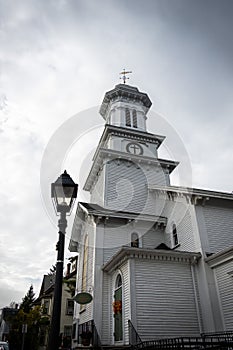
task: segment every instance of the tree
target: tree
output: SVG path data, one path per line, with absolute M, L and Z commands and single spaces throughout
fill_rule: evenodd
M 39 328 L 41 324 L 42 317 L 41 308 L 40 306 L 35 306 L 28 311 L 30 312 L 25 312 L 21 307 L 13 321 L 9 336 L 9 342 L 13 350 L 14 349 L 20 350 L 22 345 L 22 340 L 23 336 L 22 331 L 23 325 L 27 325 L 27 332 L 25 336 L 24 350 L 38 350 L 39 338 L 38 336 L 39 332 Z
M 35 294 L 33 290 L 33 285 L 31 285 L 27 293 L 23 299 L 22 300 L 22 304 L 21 302 L 20 309 L 22 309 L 25 313 L 29 313 L 33 306 L 33 304 L 35 300 Z

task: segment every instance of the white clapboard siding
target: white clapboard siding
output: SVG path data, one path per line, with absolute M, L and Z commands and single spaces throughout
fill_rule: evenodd
M 190 265 L 186 263 L 182 263 L 173 261 L 166 261 L 135 259 L 135 280 L 136 296 L 137 330 L 141 337 L 145 340 L 153 339 L 159 337 L 166 337 L 195 335 L 199 335 L 199 329 L 191 272 Z
M 111 286 L 112 288 L 111 280 L 111 276 L 108 274 L 104 272 L 103 275 L 103 291 L 102 296 L 103 300 L 102 305 L 102 334 L 100 334 L 102 344 L 111 344 L 112 340 L 112 336 L 110 333 L 111 326 L 112 322 L 112 317 L 111 313 L 112 307 L 112 295 Z
M 178 198 L 173 201 L 171 200 L 166 202 L 166 205 L 163 213 L 168 219 L 166 230 L 166 237 L 168 243 L 169 241 L 168 236 L 170 235 L 170 244 L 172 245 L 171 239 L 172 237 L 172 227 L 175 223 L 177 230 L 178 239 L 180 246 L 176 249 L 178 250 L 193 251 L 197 251 L 196 245 L 193 232 L 193 220 L 196 219 L 192 217 L 192 211 L 190 205 L 186 202 L 185 198 Z
M 131 237 L 132 233 L 138 233 L 140 247 L 147 248 L 156 248 L 160 244 L 165 242 L 165 233 L 163 228 L 154 230 L 154 222 L 140 222 L 132 224 L 128 223 L 124 220 L 125 221 L 116 221 L 115 225 L 111 222 L 110 224 L 108 220 L 108 222 L 105 226 L 104 245 L 104 263 L 108 261 L 122 246 L 131 246 Z
M 147 197 L 146 178 L 142 170 L 130 161 L 121 160 L 117 161 L 113 160 L 115 161 L 110 161 L 107 165 L 106 199 L 107 207 L 124 211 L 129 211 L 142 212 L 146 202 Z
M 92 189 L 92 192 L 90 197 L 90 201 L 91 203 L 95 203 L 101 206 L 105 205 L 104 204 L 104 188 L 105 172 L 103 168 L 98 175 L 97 180 L 95 184 Z
M 191 216 L 189 211 L 186 211 L 185 215 L 184 216 L 180 222 L 178 223 L 177 228 L 178 239 L 180 240 L 180 248 L 178 248 L 178 250 L 195 251 L 196 249 L 194 237 L 193 232 L 192 221 Z
M 206 205 L 203 209 L 204 216 L 206 229 L 209 242 L 210 252 L 217 252 L 226 248 L 232 245 L 233 229 L 233 217 L 231 208 L 227 208 L 208 206 Z
M 114 248 L 104 249 L 104 263 L 105 263 L 110 260 L 112 256 L 116 254 L 120 249 L 120 247 L 116 247 Z
M 221 307 L 224 320 L 225 327 L 225 331 L 232 331 L 233 329 L 233 303 L 232 305 L 233 297 L 233 274 L 232 276 L 233 268 L 233 262 L 232 260 L 225 263 L 214 268 L 216 278 L 217 282 Z
M 142 236 L 141 240 L 142 242 L 141 247 L 143 248 L 147 248 L 151 249 L 155 248 L 162 243 L 166 243 L 165 242 L 164 230 L 160 229 L 161 230 L 157 229 L 158 230 L 151 230 L 143 235 Z
M 94 233 L 95 229 L 94 226 L 92 226 L 90 222 L 88 222 L 88 226 L 86 227 L 88 236 L 88 251 L 87 268 L 87 272 L 86 281 L 87 289 L 92 288 L 94 277 L 93 263 L 94 255 Z M 79 323 L 81 324 L 91 320 L 93 317 L 93 302 L 92 302 L 88 304 L 87 304 L 81 308 L 78 312 Z M 83 264 L 84 240 L 80 246 L 79 270 L 77 276 L 78 274 L 78 292 L 82 291 L 82 280 Z M 79 311 L 83 311 L 80 314 Z M 83 240 L 85 236 L 84 234 L 83 238 Z
M 146 171 L 146 167 L 142 165 L 139 166 L 130 161 L 122 160 L 114 160 L 107 163 L 106 168 L 106 180 L 105 195 L 106 205 L 108 208 L 117 209 L 123 211 L 129 211 L 139 213 L 147 211 L 149 191 L 148 191 L 149 183 L 154 183 L 157 185 L 165 185 L 164 175 L 162 171 L 156 171 L 155 168 L 150 167 Z M 154 213 L 154 208 L 152 208 L 152 209 Z
M 123 318 L 123 334 L 124 340 L 127 344 L 128 342 L 129 337 L 128 330 L 128 321 L 130 318 L 130 288 L 129 269 L 129 260 L 128 260 L 120 266 L 120 269 L 122 273 L 123 281 L 123 302 L 122 306 Z
M 112 220 L 107 222 L 105 225 L 104 236 L 104 263 L 108 261 L 123 245 L 129 245 L 130 243 L 130 232 L 132 232 L 132 227 L 124 220 L 118 220 L 114 223 Z

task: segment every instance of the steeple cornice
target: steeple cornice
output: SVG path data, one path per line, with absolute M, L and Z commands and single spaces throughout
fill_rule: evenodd
M 93 162 L 92 167 L 90 171 L 87 179 L 83 189 L 87 191 L 90 191 L 95 182 L 97 178 L 98 174 L 102 167 L 105 159 L 127 160 L 135 163 L 136 164 L 145 164 L 149 166 L 154 165 L 161 167 L 165 170 L 170 174 L 176 167 L 180 163 L 174 161 L 155 158 L 138 155 L 128 154 L 124 152 L 116 151 L 111 149 L 99 148 L 98 152 Z
M 119 136 L 134 138 L 142 141 L 149 142 L 161 145 L 161 144 L 165 138 L 165 136 L 159 135 L 154 134 L 142 131 L 136 129 L 132 129 L 121 127 L 106 125 L 106 133 L 108 134 L 112 133 L 111 134 Z
M 114 89 L 107 92 L 104 97 L 103 101 L 100 108 L 100 113 L 103 118 L 106 119 L 107 112 L 109 105 L 111 101 L 116 101 L 117 99 L 126 100 L 130 100 L 136 102 L 138 102 L 144 106 L 147 110 L 151 107 L 152 103 L 147 94 L 145 93 L 140 92 L 136 87 L 133 87 L 129 85 L 123 84 L 117 84 Z
M 138 130 L 133 130 L 126 128 L 114 126 L 106 124 L 105 128 L 103 132 L 100 140 L 92 160 L 94 161 L 98 153 L 100 148 L 103 148 L 105 144 L 109 137 L 109 136 L 113 135 L 121 137 L 125 137 L 130 139 L 139 141 L 144 142 L 149 142 L 155 144 L 157 148 L 158 149 L 166 137 L 161 135 L 157 135 L 146 132 L 145 132 Z

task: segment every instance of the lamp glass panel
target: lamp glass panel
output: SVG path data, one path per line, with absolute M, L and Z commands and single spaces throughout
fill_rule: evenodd
M 57 202 L 58 205 L 63 205 L 65 204 L 69 206 L 70 207 L 72 203 L 72 199 L 74 191 L 74 187 L 73 186 L 69 186 L 55 185 L 55 190 Z

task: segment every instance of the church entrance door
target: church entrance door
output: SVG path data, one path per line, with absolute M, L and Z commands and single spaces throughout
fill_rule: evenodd
M 113 307 L 114 317 L 114 340 L 115 342 L 122 341 L 123 339 L 123 331 L 122 312 L 122 279 L 120 273 L 117 277 L 116 282 L 114 297 Z

